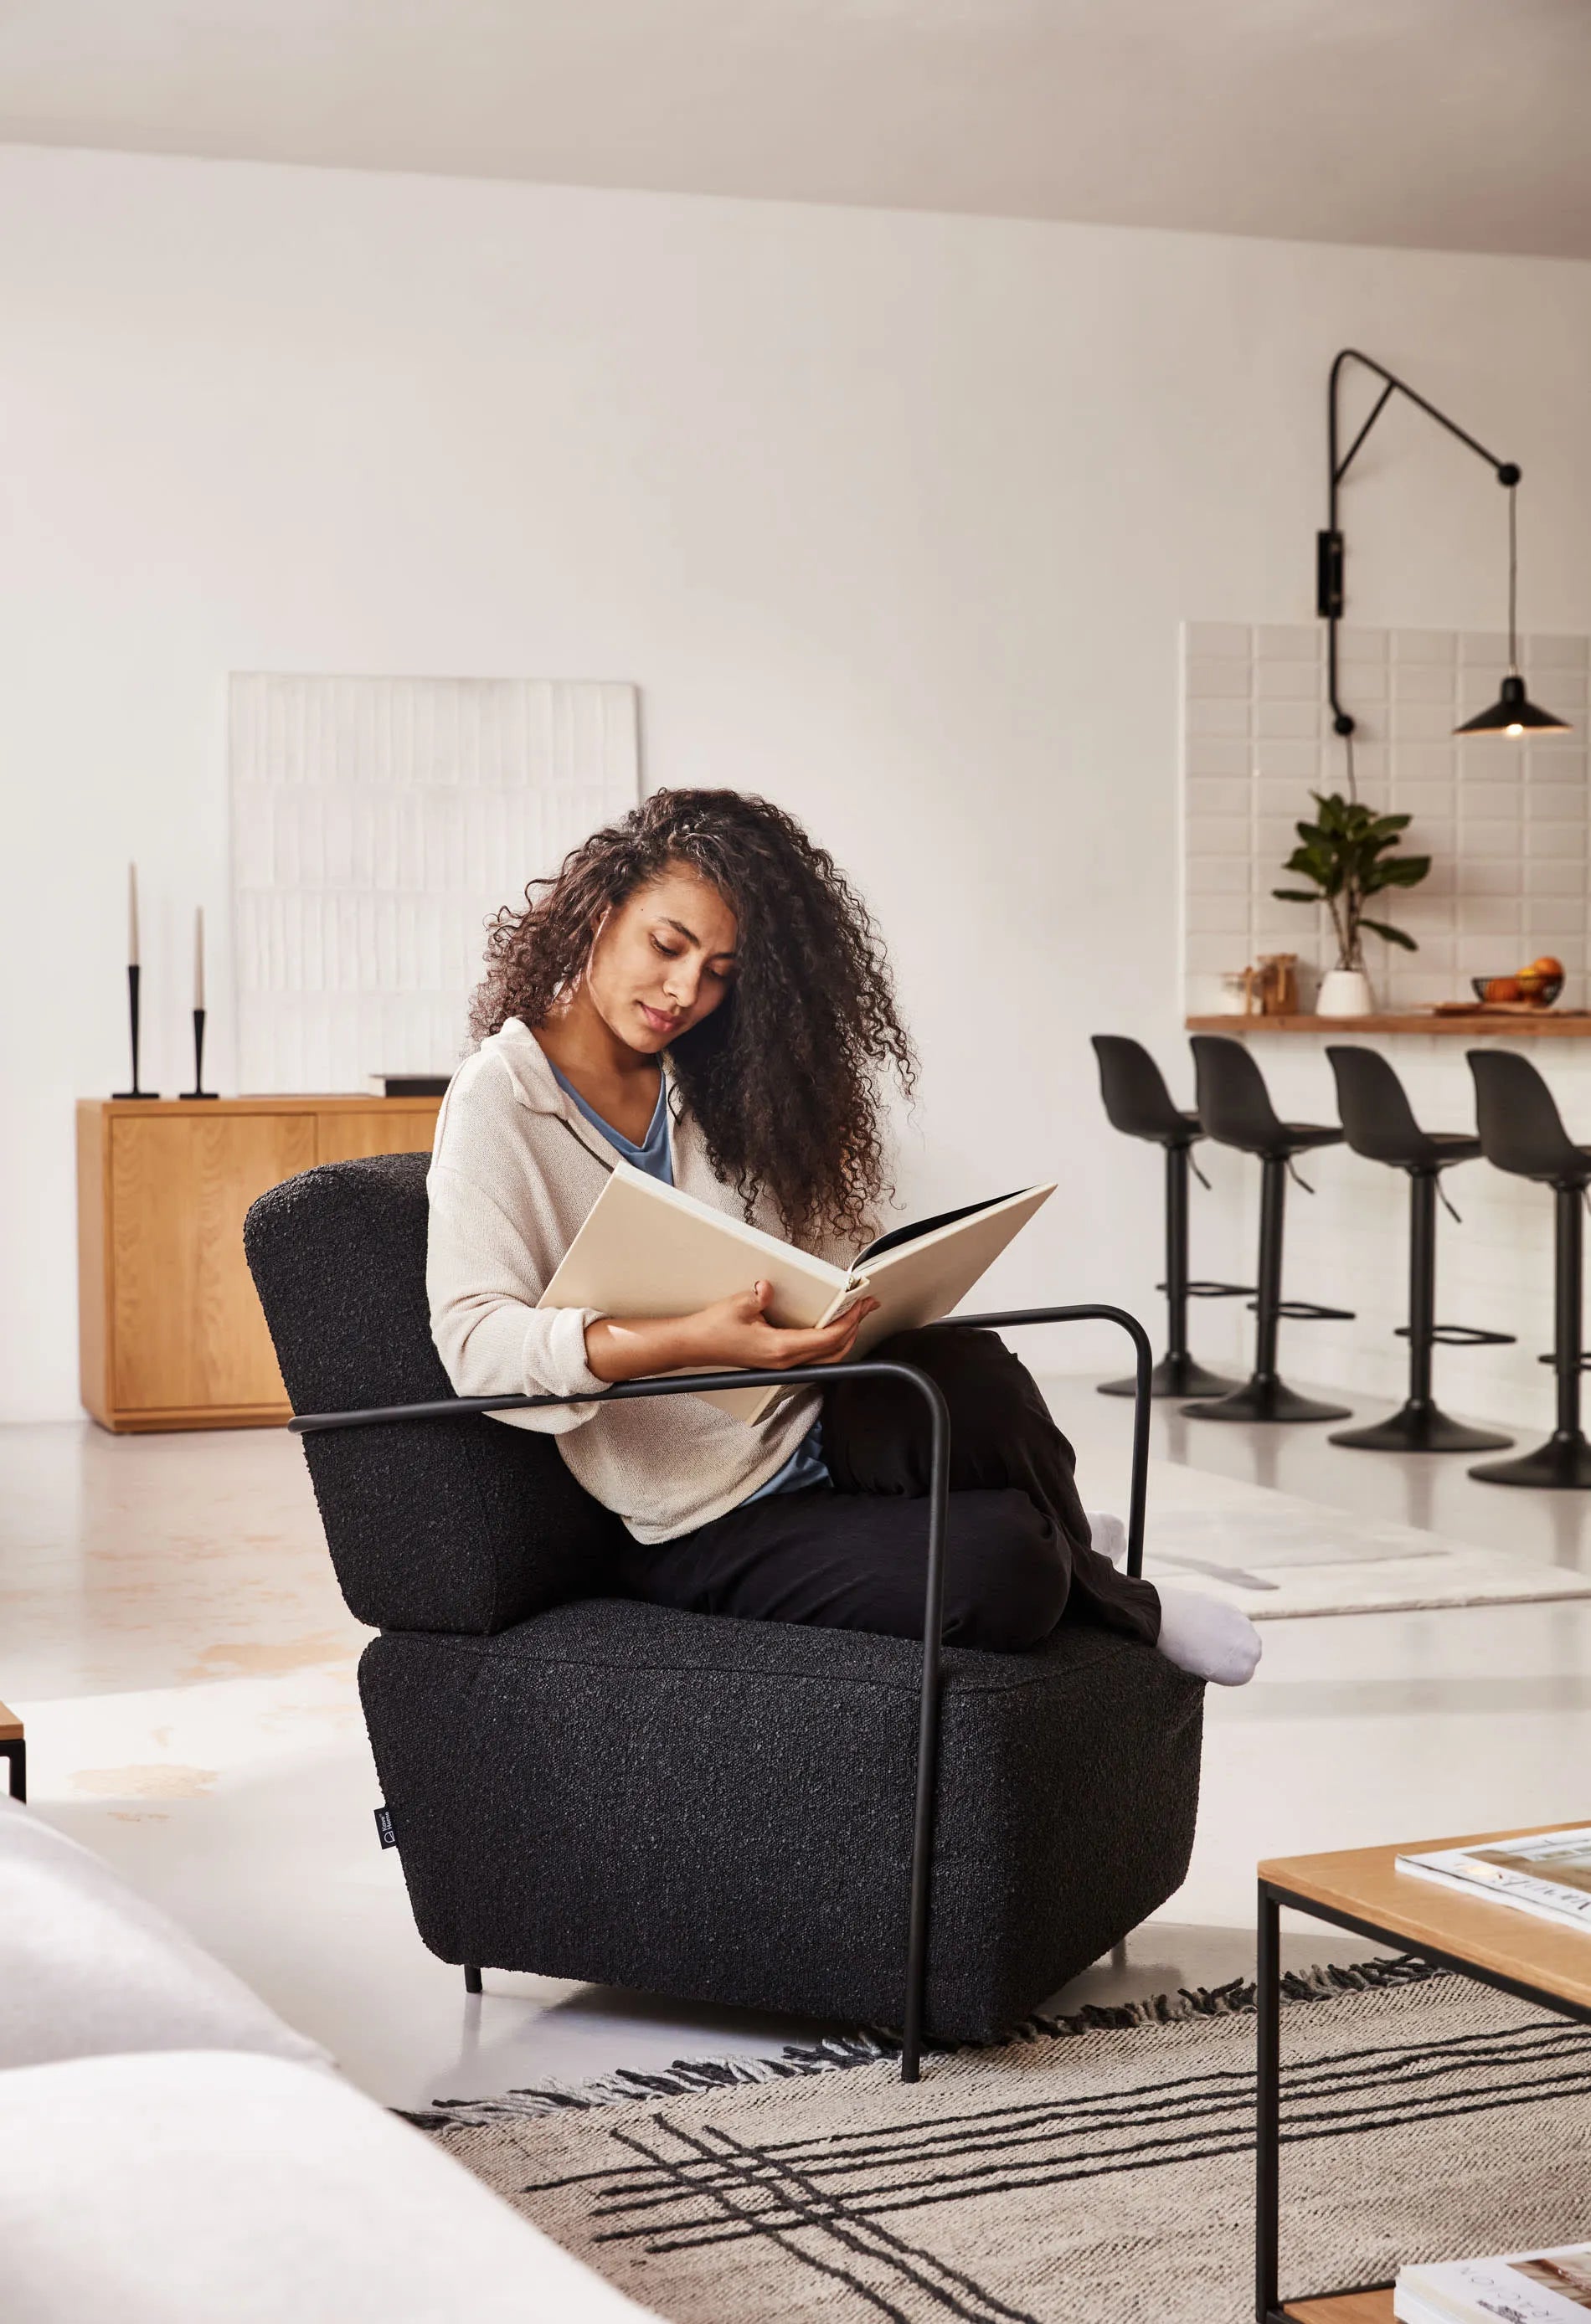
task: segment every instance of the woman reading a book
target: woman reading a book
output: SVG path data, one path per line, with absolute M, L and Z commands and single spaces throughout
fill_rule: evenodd
M 728 790 L 664 791 L 587 840 L 494 925 L 470 1021 L 479 1046 L 455 1075 L 439 1115 L 430 1173 L 428 1284 L 434 1340 L 458 1393 L 598 1394 L 607 1384 L 679 1370 L 842 1364 L 874 1304 L 865 1294 L 824 1327 L 787 1329 L 770 1320 L 766 1281 L 690 1314 L 647 1319 L 537 1304 L 618 1157 L 704 1203 L 843 1266 L 869 1236 L 888 1186 L 878 1086 L 890 1069 L 910 1096 L 916 1064 L 871 918 L 829 855 L 772 804 Z M 927 1414 L 905 1383 L 839 1374 L 829 1388 L 793 1390 L 753 1425 L 694 1395 L 504 1413 L 503 1421 L 550 1432 L 578 1482 L 624 1523 L 624 1583 L 638 1597 L 706 1612 L 920 1637 Z M 1230 1608 L 1125 1576 L 1093 1545 L 1068 1444 L 1022 1363 L 992 1333 L 939 1324 L 895 1334 L 874 1351 L 920 1367 L 941 1387 L 952 1417 L 944 1637 L 951 1643 L 1013 1652 L 1037 1646 L 1062 1618 L 1088 1618 L 1142 1638 L 1198 1675 L 1240 1684 L 1259 1659 L 1253 1626 Z

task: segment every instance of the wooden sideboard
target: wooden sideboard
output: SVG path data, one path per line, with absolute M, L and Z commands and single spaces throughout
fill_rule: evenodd
M 77 1114 L 81 1397 L 88 1411 L 107 1429 L 121 1432 L 279 1425 L 290 1418 L 290 1408 L 242 1247 L 243 1218 L 258 1194 L 313 1165 L 384 1153 L 430 1149 L 439 1100 L 338 1095 L 180 1101 L 79 1101 Z

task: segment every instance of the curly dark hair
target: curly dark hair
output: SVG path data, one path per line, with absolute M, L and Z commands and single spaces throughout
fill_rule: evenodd
M 891 1065 L 908 1100 L 915 1088 L 916 1053 L 897 1013 L 883 945 L 865 903 L 835 863 L 791 816 L 764 799 L 726 788 L 662 790 L 569 853 L 556 876 L 530 882 L 523 912 L 505 906 L 489 926 L 486 977 L 471 999 L 470 1030 L 478 1042 L 515 1017 L 533 1029 L 584 971 L 603 912 L 670 869 L 689 869 L 717 890 L 737 918 L 737 974 L 717 1009 L 671 1046 L 668 1057 L 681 1093 L 700 1127 L 713 1168 L 749 1209 L 764 1189 L 772 1195 L 788 1237 L 797 1243 L 827 1228 L 837 1239 L 865 1240 L 888 1182 L 879 1114 L 878 1081 Z

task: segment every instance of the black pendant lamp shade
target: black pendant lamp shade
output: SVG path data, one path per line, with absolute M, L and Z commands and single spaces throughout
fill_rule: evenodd
M 1352 742 L 1356 722 L 1340 701 L 1338 690 L 1337 627 L 1344 613 L 1344 540 L 1338 520 L 1338 495 L 1343 478 L 1389 400 L 1399 392 L 1487 464 L 1507 493 L 1509 514 L 1508 663 L 1496 702 L 1455 728 L 1456 735 L 1512 739 L 1528 735 L 1562 734 L 1573 731 L 1568 723 L 1531 701 L 1518 666 L 1517 618 L 1517 490 L 1522 472 L 1512 462 L 1501 462 L 1432 403 L 1374 359 L 1355 349 L 1344 349 L 1332 364 L 1328 394 L 1328 525 L 1318 537 L 1317 582 L 1318 613 L 1327 622 L 1327 691 L 1336 733 L 1345 739 L 1349 753 L 1349 784 L 1352 792 Z M 1339 455 L 1338 385 L 1344 367 L 1351 362 L 1369 371 L 1383 382 L 1381 394 L 1346 453 Z
M 1563 733 L 1571 731 L 1567 722 L 1531 702 L 1518 668 L 1516 622 L 1517 569 L 1516 503 L 1518 470 L 1508 471 L 1509 541 L 1509 666 L 1496 702 L 1455 729 L 1456 735 L 1501 736 L 1511 740 L 1526 734 Z
M 1523 678 L 1512 669 L 1503 678 L 1499 700 L 1455 729 L 1456 735 L 1494 735 L 1512 739 L 1527 734 L 1561 734 L 1572 731 L 1567 722 L 1529 700 Z

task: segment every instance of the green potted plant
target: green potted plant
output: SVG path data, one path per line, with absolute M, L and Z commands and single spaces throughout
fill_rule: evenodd
M 1372 899 L 1390 890 L 1414 888 L 1429 875 L 1430 856 L 1397 854 L 1410 815 L 1378 815 L 1360 800 L 1313 792 L 1318 818 L 1296 825 L 1300 843 L 1283 869 L 1312 883 L 1309 888 L 1279 888 L 1272 892 L 1278 899 L 1327 906 L 1338 947 L 1337 966 L 1323 977 L 1316 1009 L 1320 1015 L 1346 1017 L 1371 1013 L 1372 997 L 1364 963 L 1362 936 L 1366 929 L 1404 950 L 1417 950 L 1416 941 L 1402 930 L 1366 913 Z

